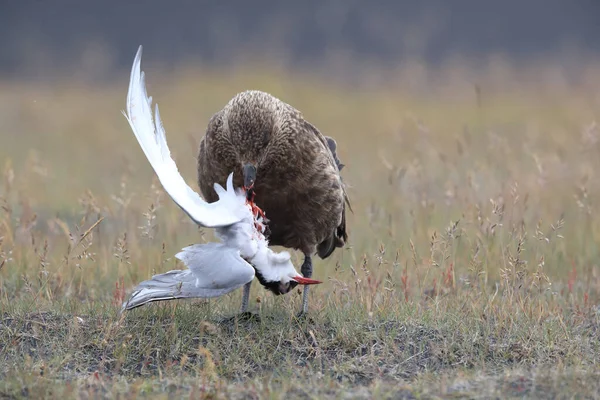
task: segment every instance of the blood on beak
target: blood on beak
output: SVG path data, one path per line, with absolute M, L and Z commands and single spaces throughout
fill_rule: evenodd
M 305 285 L 319 284 L 323 282 L 316 280 L 299 276 L 297 276 L 292 279 L 300 284 Z

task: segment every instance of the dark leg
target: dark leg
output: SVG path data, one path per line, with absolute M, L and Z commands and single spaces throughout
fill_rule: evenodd
M 308 278 L 312 278 L 312 269 L 313 269 L 311 256 L 309 254 L 305 254 L 305 258 L 303 263 L 301 267 L 301 272 L 304 277 Z M 304 316 L 308 311 L 308 300 L 309 286 L 304 284 L 304 288 L 302 302 L 302 307 L 300 312 L 298 316 Z
M 245 284 L 243 288 L 243 292 L 242 303 L 240 311 L 241 313 L 245 313 L 247 311 L 249 300 L 250 291 L 251 287 L 252 281 L 251 281 L 246 284 Z

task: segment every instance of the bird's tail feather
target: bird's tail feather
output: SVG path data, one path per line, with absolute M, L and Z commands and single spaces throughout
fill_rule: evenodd
M 335 248 L 339 248 L 343 247 L 347 241 L 348 237 L 346 229 L 345 204 L 342 213 L 342 219 L 340 225 L 322 242 L 317 246 L 317 253 L 321 259 L 328 258 L 333 252 Z
M 318 256 L 322 259 L 328 258 L 333 252 L 335 248 L 334 241 L 334 236 L 332 233 L 331 235 L 327 237 L 327 239 L 317 245 L 317 252 Z

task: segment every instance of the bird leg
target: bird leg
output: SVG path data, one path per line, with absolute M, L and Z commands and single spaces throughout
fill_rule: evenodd
M 240 313 L 246 313 L 248 307 L 250 291 L 251 287 L 252 281 L 251 281 L 244 285 L 243 289 L 242 304 L 240 309 Z
M 311 278 L 313 266 L 312 265 L 312 260 L 311 255 L 305 254 L 305 258 L 303 263 L 301 267 L 301 272 L 304 278 Z M 307 314 L 308 310 L 308 301 L 309 285 L 304 285 L 304 288 L 302 302 L 302 307 L 298 317 L 302 317 Z

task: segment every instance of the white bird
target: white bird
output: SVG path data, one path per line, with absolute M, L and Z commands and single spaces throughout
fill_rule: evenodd
M 264 227 L 262 218 L 254 214 L 243 190 L 235 190 L 233 186 L 233 173 L 229 174 L 225 189 L 216 182 L 214 186 L 219 198 L 216 202 L 208 203 L 186 184 L 170 154 L 157 104 L 153 119 L 151 106 L 152 98 L 147 96 L 144 75 L 140 68 L 142 49 L 140 45 L 132 67 L 125 115 L 143 151 L 165 190 L 179 207 L 198 225 L 215 229 L 220 243 L 194 244 L 183 249 L 175 256 L 187 266 L 187 270 L 175 270 L 156 275 L 138 285 L 121 309 L 129 310 L 150 302 L 183 298 L 208 298 L 221 296 L 243 286 L 244 290 L 241 311 L 247 311 L 250 283 L 256 276 L 262 285 L 277 295 L 287 293 L 299 284 L 308 285 L 322 282 L 304 277 L 298 273 L 292 263 L 289 252 L 277 253 L 268 248 L 268 243 L 262 232 Z

